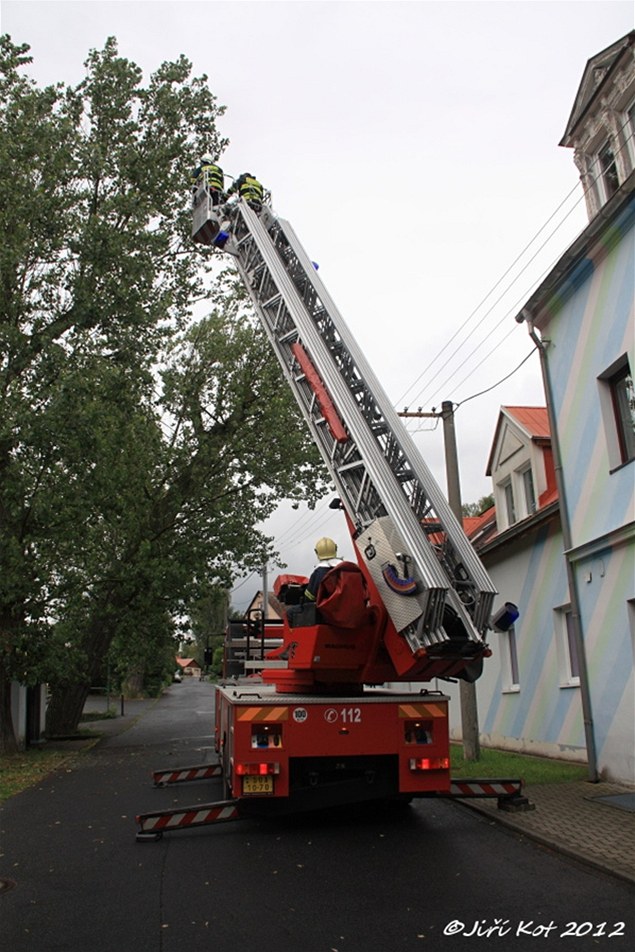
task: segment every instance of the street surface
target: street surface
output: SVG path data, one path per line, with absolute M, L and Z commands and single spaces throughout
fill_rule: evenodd
M 211 801 L 223 797 L 220 780 L 160 789 L 152 787 L 151 770 L 215 761 L 212 738 L 213 688 L 209 683 L 188 680 L 175 685 L 127 732 L 106 738 L 71 769 L 63 769 L 0 808 L 0 878 L 16 884 L 0 893 L 0 952 L 332 952 L 416 952 L 441 949 L 492 948 L 500 950 L 553 949 L 624 949 L 633 947 L 635 891 L 630 886 L 549 851 L 454 802 L 422 800 L 407 808 L 366 808 L 274 820 L 249 820 L 165 835 L 160 842 L 136 843 L 134 815 L 157 808 Z

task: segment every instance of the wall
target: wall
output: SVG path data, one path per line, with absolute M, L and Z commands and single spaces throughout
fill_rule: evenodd
M 609 454 L 611 421 L 602 411 L 601 375 L 627 352 L 632 373 L 635 369 L 634 307 L 635 291 L 635 198 L 633 194 L 614 221 L 607 226 L 601 239 L 540 311 L 539 324 L 543 340 L 550 340 L 547 353 L 560 446 L 572 540 L 569 556 L 575 571 L 587 661 L 592 717 L 599 773 L 607 778 L 635 783 L 635 703 L 633 629 L 633 607 L 635 600 L 635 460 L 617 467 Z
M 494 655 L 485 661 L 483 675 L 476 684 L 481 740 L 482 745 L 585 762 L 586 752 L 579 686 L 564 686 L 563 659 L 559 657 L 554 609 L 568 604 L 568 592 L 561 534 L 557 515 L 508 544 L 491 551 L 482 558 L 500 594 L 495 607 L 507 600 L 519 605 L 520 614 L 515 630 L 519 674 L 518 687 L 511 687 L 507 677 L 505 633 L 489 632 L 487 638 Z M 461 736 L 459 686 L 439 683 L 439 688 L 451 694 L 451 735 L 455 740 Z

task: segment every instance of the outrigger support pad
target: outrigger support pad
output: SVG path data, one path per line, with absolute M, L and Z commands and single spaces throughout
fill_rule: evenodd
M 523 781 L 519 779 L 479 778 L 452 778 L 449 797 L 457 799 L 496 798 L 498 809 L 508 812 L 527 812 L 535 809 L 535 805 L 523 793 Z
M 536 809 L 535 803 L 532 803 L 526 796 L 520 795 L 512 795 L 498 797 L 497 804 L 498 809 L 507 812 L 528 812 Z
M 137 832 L 136 837 L 136 842 L 155 842 L 162 839 L 162 832 L 154 833 Z

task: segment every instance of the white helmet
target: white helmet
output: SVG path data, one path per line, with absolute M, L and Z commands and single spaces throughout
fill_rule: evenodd
M 214 160 L 213 156 L 209 153 L 206 153 L 202 155 L 201 159 L 201 163 L 204 164 L 210 164 L 214 162 Z

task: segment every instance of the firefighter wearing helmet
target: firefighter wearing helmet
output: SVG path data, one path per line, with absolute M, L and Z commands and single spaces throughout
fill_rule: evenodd
M 315 602 L 320 583 L 326 574 L 335 566 L 341 563 L 342 559 L 337 556 L 337 545 L 333 540 L 327 537 L 322 537 L 316 542 L 314 550 L 318 559 L 318 562 L 313 571 L 304 592 L 304 600 L 310 602 Z
M 222 169 L 215 161 L 211 153 L 207 152 L 201 156 L 200 165 L 192 172 L 191 179 L 193 191 L 195 192 L 203 175 L 206 175 L 207 187 L 213 206 L 217 206 L 223 201 L 224 195 L 224 174 Z
M 230 197 L 233 193 L 237 192 L 240 198 L 244 200 L 254 211 L 261 212 L 264 195 L 264 190 L 262 184 L 253 176 L 251 172 L 245 172 L 238 177 L 228 191 L 227 196 Z

